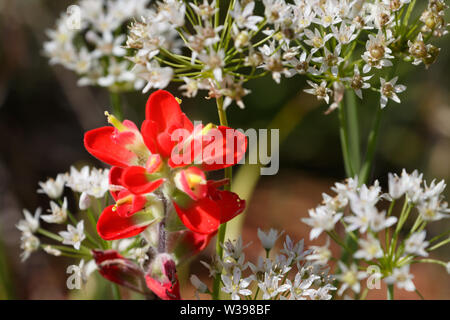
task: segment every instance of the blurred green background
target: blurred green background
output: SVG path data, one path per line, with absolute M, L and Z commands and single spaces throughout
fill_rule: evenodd
M 33 255 L 24 263 L 20 263 L 20 234 L 15 228 L 23 207 L 33 211 L 37 207 L 48 208 L 48 200 L 36 193 L 37 183 L 60 172 L 66 172 L 72 164 L 88 164 L 102 166 L 83 149 L 83 135 L 86 130 L 107 124 L 103 113 L 109 106 L 108 95 L 100 89 L 76 86 L 76 76 L 61 67 L 51 67 L 42 55 L 42 44 L 45 39 L 45 29 L 53 27 L 57 16 L 73 2 L 62 0 L 0 0 L 0 299 L 12 298 L 27 299 L 67 299 L 65 266 L 71 261 L 49 256 L 41 252 Z M 228 110 L 230 124 L 237 128 L 265 128 L 280 108 L 289 103 L 305 111 L 305 117 L 289 119 L 299 123 L 280 148 L 280 170 L 278 175 L 262 177 L 251 201 L 244 230 L 244 241 L 256 240 L 256 227 L 271 227 L 282 228 L 295 238 L 309 238 L 308 229 L 298 221 L 321 200 L 321 192 L 326 192 L 333 183 L 345 177 L 340 148 L 337 112 L 324 116 L 327 106 L 318 104 L 309 96 L 302 93 L 305 83 L 304 78 L 284 79 L 279 86 L 269 77 L 247 84 L 253 93 L 244 98 L 246 109 L 241 110 L 233 104 Z M 450 41 L 448 36 L 434 43 L 442 48 L 438 62 L 428 70 L 402 63 L 398 70 L 399 82 L 408 86 L 408 92 L 401 94 L 402 104 L 390 103 L 383 119 L 375 167 L 371 175 L 386 186 L 387 173 L 418 169 L 429 179 L 435 178 L 450 181 Z M 450 299 L 450 284 L 448 275 L 436 266 L 417 268 L 416 279 L 418 287 L 427 298 Z M 205 100 L 201 93 L 196 99 L 183 99 L 182 108 L 193 119 L 201 119 L 205 122 L 218 122 L 214 101 Z M 359 106 L 361 137 L 367 137 L 375 112 L 379 105 L 379 96 L 371 91 Z M 136 121 L 142 121 L 147 94 L 135 93 L 125 95 L 126 117 Z M 449 221 L 443 221 L 428 228 L 431 235 L 450 228 Z M 449 250 L 444 247 L 435 252 L 436 257 L 445 261 L 450 258 Z M 181 97 L 175 86 L 167 89 Z M 415 296 L 403 295 L 408 299 Z

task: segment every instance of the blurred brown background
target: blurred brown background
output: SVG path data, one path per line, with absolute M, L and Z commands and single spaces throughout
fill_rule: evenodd
M 68 170 L 70 165 L 83 163 L 102 166 L 84 150 L 82 140 L 84 131 L 106 123 L 102 112 L 109 106 L 107 95 L 101 89 L 76 87 L 76 76 L 60 67 L 50 67 L 46 58 L 42 56 L 42 44 L 45 39 L 45 30 L 53 26 L 57 17 L 72 2 L 56 0 L 0 0 L 0 243 L 0 270 L 8 274 L 0 298 L 37 299 L 64 299 L 68 297 L 65 285 L 67 260 L 49 256 L 41 252 L 34 254 L 24 263 L 20 263 L 20 234 L 15 228 L 23 207 L 33 212 L 36 207 L 48 208 L 47 198 L 36 194 L 37 182 Z M 336 112 L 325 117 L 326 106 L 321 105 L 308 112 L 282 146 L 280 153 L 280 170 L 278 175 L 262 177 L 251 202 L 243 234 L 245 242 L 254 242 L 248 251 L 249 259 L 256 258 L 259 250 L 256 232 L 258 227 L 283 229 L 295 239 L 304 238 L 309 246 L 309 229 L 299 221 L 309 210 L 320 202 L 322 192 L 327 192 L 334 182 L 345 178 L 338 134 L 338 121 Z M 387 172 L 420 169 L 428 180 L 434 178 L 450 180 L 450 76 L 450 44 L 448 35 L 436 43 L 442 48 L 438 62 L 428 70 L 403 63 L 399 70 L 400 83 L 408 85 L 407 93 L 401 95 L 402 104 L 390 103 L 382 124 L 375 169 L 371 174 L 386 186 Z M 248 84 L 253 93 L 244 99 L 247 108 L 243 111 L 234 106 L 229 108 L 229 118 L 233 128 L 264 128 L 274 116 L 278 108 L 287 103 L 298 102 L 298 108 L 306 108 L 311 98 L 303 96 L 304 79 L 285 80 L 278 86 L 269 77 Z M 444 269 L 434 265 L 422 265 L 412 267 L 415 285 L 427 299 L 450 299 L 450 279 Z M 217 122 L 216 111 L 213 102 L 200 98 L 183 100 L 183 109 L 191 118 Z M 369 93 L 364 103 L 360 105 L 361 136 L 367 136 L 379 97 Z M 126 116 L 133 120 L 142 119 L 146 96 L 139 93 L 126 95 Z M 449 228 L 448 220 L 430 225 L 428 232 L 431 236 Z M 445 247 L 432 254 L 438 258 L 448 262 L 450 253 Z M 385 298 L 385 290 L 372 290 L 367 298 Z M 397 291 L 397 298 L 417 298 L 416 294 Z M 192 266 L 192 273 L 205 273 L 196 259 Z M 200 259 L 208 260 L 211 249 L 201 254 Z M 190 290 L 184 298 L 194 298 Z M 321 237 L 315 244 L 325 243 Z M 167 88 L 176 94 L 177 88 Z

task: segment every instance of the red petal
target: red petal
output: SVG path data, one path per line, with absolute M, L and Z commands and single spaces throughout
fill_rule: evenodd
M 131 203 L 129 202 L 118 205 L 117 206 L 117 213 L 120 217 L 125 218 L 129 217 L 142 210 L 146 204 L 148 202 L 147 201 L 146 197 L 139 195 L 131 195 L 132 198 Z M 130 196 L 130 194 L 127 189 L 124 193 L 123 197 Z M 122 198 L 122 192 L 119 197 Z
M 232 219 L 244 211 L 246 204 L 245 200 L 240 199 L 237 194 L 229 191 L 219 190 L 215 188 L 210 186 L 208 191 L 208 195 L 221 209 L 220 224 L 225 223 Z
M 212 238 L 215 236 L 216 232 L 215 232 L 208 234 L 201 234 L 193 232 L 189 230 L 187 230 L 184 235 L 183 240 L 184 243 L 191 248 L 192 252 L 192 254 L 196 254 L 199 252 L 204 250 L 207 246 Z
M 163 300 L 181 300 L 179 282 L 177 276 L 174 283 L 162 283 L 148 275 L 145 278 L 147 286 L 153 293 Z
M 144 231 L 151 222 L 147 224 L 142 225 L 142 224 L 137 225 L 135 220 L 133 216 L 127 218 L 123 218 L 119 216 L 117 212 L 113 210 L 114 205 L 110 205 L 104 209 L 97 223 L 97 229 L 98 233 L 103 239 L 108 240 L 115 240 L 132 237 Z
M 197 167 L 192 166 L 184 170 L 178 172 L 175 177 L 175 183 L 178 189 L 184 192 L 192 199 L 196 201 L 205 197 L 207 193 L 208 187 L 206 181 L 206 177 L 203 171 Z M 201 181 L 197 183 L 191 184 L 189 182 L 189 177 L 193 175 L 194 176 L 198 176 Z
M 194 202 L 187 208 L 182 208 L 174 202 L 174 206 L 179 217 L 183 224 L 189 229 L 197 233 L 204 234 L 209 234 L 215 232 L 218 228 L 220 224 L 221 209 L 216 203 L 216 202 L 208 198 L 204 198 L 200 200 L 195 202 Z
M 84 140 L 84 144 L 87 151 L 100 160 L 113 166 L 125 167 L 131 164 L 136 157 L 136 155 L 127 149 L 123 143 L 121 144 L 113 137 L 115 133 L 115 128 L 107 126 L 91 130 L 85 133 Z
M 120 167 L 115 166 L 110 169 L 109 176 L 109 178 L 110 192 L 115 201 L 116 199 L 117 201 L 122 185 L 123 187 L 122 180 L 122 174 L 124 169 Z
M 179 104 L 172 94 L 166 91 L 162 90 L 158 90 L 149 96 L 146 106 L 146 119 L 156 122 L 158 125 L 158 131 L 163 132 L 175 125 L 177 128 L 186 127 L 192 126 L 192 123 L 184 116 L 182 112 Z
M 162 184 L 164 180 L 160 179 L 153 181 L 148 181 L 148 174 L 147 170 L 143 167 L 136 166 L 132 166 L 125 169 L 122 177 L 123 185 L 131 192 L 135 194 L 142 194 L 149 193 L 155 190 Z
M 211 129 L 206 136 L 212 137 L 211 141 L 205 137 L 206 141 L 210 141 L 203 146 L 202 163 L 202 169 L 208 171 L 221 169 L 235 165 L 244 157 L 247 147 L 247 137 L 241 132 L 224 126 L 220 126 L 216 129 Z M 221 139 L 216 138 L 221 136 Z

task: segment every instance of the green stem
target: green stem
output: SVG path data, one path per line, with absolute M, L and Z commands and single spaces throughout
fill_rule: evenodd
M 116 92 L 110 92 L 110 101 L 112 109 L 113 114 L 121 121 L 123 120 L 123 112 L 121 102 L 120 94 Z
M 115 284 L 116 283 L 111 283 L 111 285 L 113 297 L 114 300 L 121 300 L 121 295 L 119 285 Z
M 357 103 L 355 94 L 353 90 L 347 92 L 346 97 L 346 103 L 348 126 L 348 149 L 352 167 L 354 173 L 359 172 L 360 168 L 360 143 L 359 132 Z
M 340 130 L 339 128 L 340 135 L 341 145 L 344 163 L 346 175 L 348 177 L 352 177 L 354 176 L 354 172 L 352 168 L 349 154 L 348 139 L 347 125 L 345 112 L 344 107 L 345 106 L 341 103 L 339 106 L 339 114 Z
M 375 118 L 374 124 L 370 133 L 369 136 L 365 160 L 362 166 L 359 176 L 359 183 L 362 184 L 367 182 L 370 172 L 372 168 L 375 152 L 377 143 L 378 135 L 380 127 L 382 114 L 384 109 L 378 108 Z
M 389 284 L 387 287 L 387 299 L 390 300 L 394 300 L 394 286 L 393 284 Z
M 216 253 L 219 258 L 222 258 L 223 252 L 223 248 L 222 246 L 225 239 L 226 229 L 226 223 L 222 223 L 219 228 L 216 243 Z M 220 122 L 220 125 L 228 126 L 228 123 L 226 113 L 223 107 L 223 96 L 216 99 L 217 108 Z M 217 273 L 215 277 L 213 287 L 213 299 L 216 300 L 219 298 L 221 282 L 221 273 Z M 225 179 L 229 179 L 229 183 L 223 188 L 226 190 L 231 190 L 232 171 L 232 167 L 226 167 L 225 170 Z

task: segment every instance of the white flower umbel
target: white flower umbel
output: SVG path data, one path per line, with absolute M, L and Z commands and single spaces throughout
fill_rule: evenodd
M 59 234 L 63 239 L 62 243 L 64 244 L 71 245 L 77 250 L 79 250 L 82 242 L 86 237 L 85 233 L 84 232 L 84 222 L 83 220 L 79 222 L 78 223 L 76 227 L 69 225 L 67 227 L 67 231 L 63 231 L 59 232 Z

